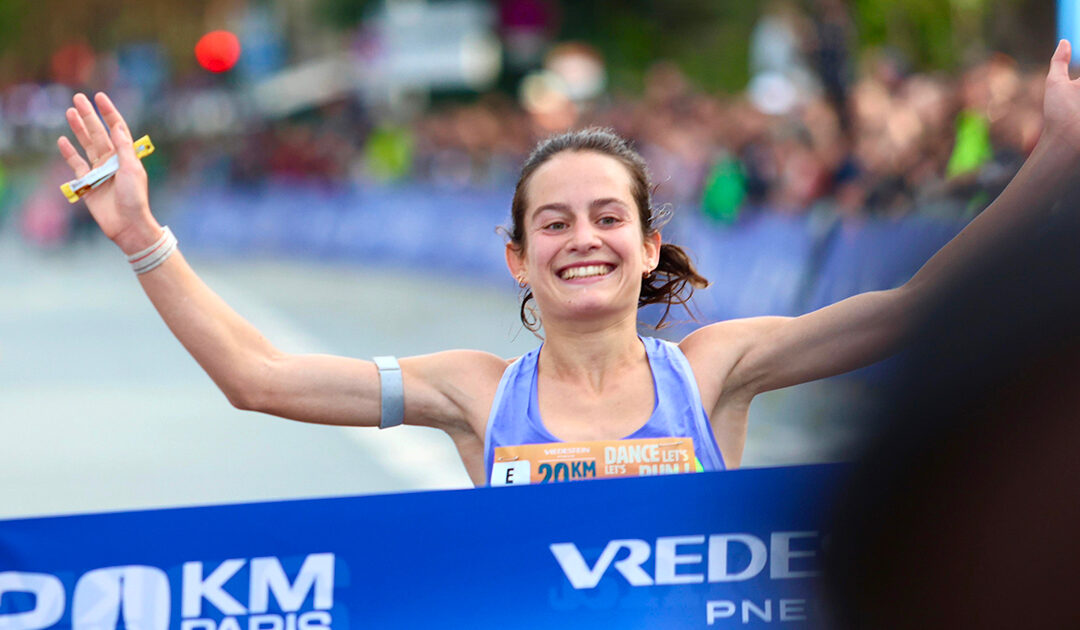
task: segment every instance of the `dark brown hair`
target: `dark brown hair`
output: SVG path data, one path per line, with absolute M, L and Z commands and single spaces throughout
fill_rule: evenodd
M 553 136 L 539 143 L 524 163 L 516 186 L 511 208 L 512 225 L 508 235 L 512 246 L 521 250 L 525 247 L 524 221 L 527 205 L 525 193 L 529 181 L 537 169 L 558 154 L 568 151 L 591 151 L 617 159 L 627 170 L 631 179 L 631 194 L 637 207 L 644 238 L 658 231 L 668 217 L 668 211 L 654 208 L 651 201 L 652 186 L 645 161 L 625 140 L 610 129 L 594 127 Z M 695 288 L 705 288 L 709 282 L 696 271 L 687 253 L 679 246 L 663 243 L 660 249 L 658 266 L 643 280 L 637 307 L 656 303 L 665 304 L 666 308 L 655 327 L 662 327 L 673 305 L 686 305 Z M 540 326 L 535 313 L 528 305 L 533 296 L 530 288 L 523 292 L 520 309 L 521 320 L 525 327 L 535 332 Z

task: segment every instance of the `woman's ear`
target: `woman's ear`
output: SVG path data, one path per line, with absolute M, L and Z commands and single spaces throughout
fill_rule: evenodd
M 519 284 L 524 285 L 527 278 L 527 270 L 524 259 L 524 253 L 523 248 L 512 242 L 507 242 L 506 245 L 505 255 L 508 269 L 513 277 Z
M 658 230 L 644 237 L 644 248 L 646 268 L 644 271 L 649 272 L 656 269 L 659 263 L 661 246 L 662 240 L 660 232 Z

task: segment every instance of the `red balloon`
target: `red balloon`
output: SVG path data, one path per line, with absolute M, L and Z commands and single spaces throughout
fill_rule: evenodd
M 194 50 L 197 61 L 204 68 L 215 73 L 219 73 L 227 71 L 235 65 L 241 53 L 241 47 L 238 39 L 232 32 L 221 30 L 207 33 L 199 39 Z

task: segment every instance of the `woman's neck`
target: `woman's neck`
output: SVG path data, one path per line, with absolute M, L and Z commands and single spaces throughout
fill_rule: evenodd
M 637 321 L 635 312 L 634 317 L 592 326 L 577 324 L 570 326 L 545 326 L 545 341 L 539 359 L 541 373 L 547 377 L 589 386 L 598 392 L 603 389 L 605 377 L 616 376 L 623 368 L 632 367 L 645 357 L 645 351 L 637 333 Z

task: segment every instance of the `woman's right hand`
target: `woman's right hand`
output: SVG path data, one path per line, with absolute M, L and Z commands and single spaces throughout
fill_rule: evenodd
M 76 139 L 87 156 L 85 160 L 66 136 L 58 139 L 58 148 L 62 156 L 78 178 L 103 163 L 114 153 L 118 154 L 119 168 L 115 176 L 83 197 L 91 214 L 105 235 L 114 242 L 126 253 L 130 254 L 141 250 L 153 243 L 161 235 L 161 227 L 152 216 L 148 202 L 147 175 L 133 148 L 133 139 L 125 121 L 106 94 L 98 92 L 94 97 L 105 123 L 99 118 L 88 98 L 80 92 L 73 97 L 73 107 L 66 110 L 66 118 Z

